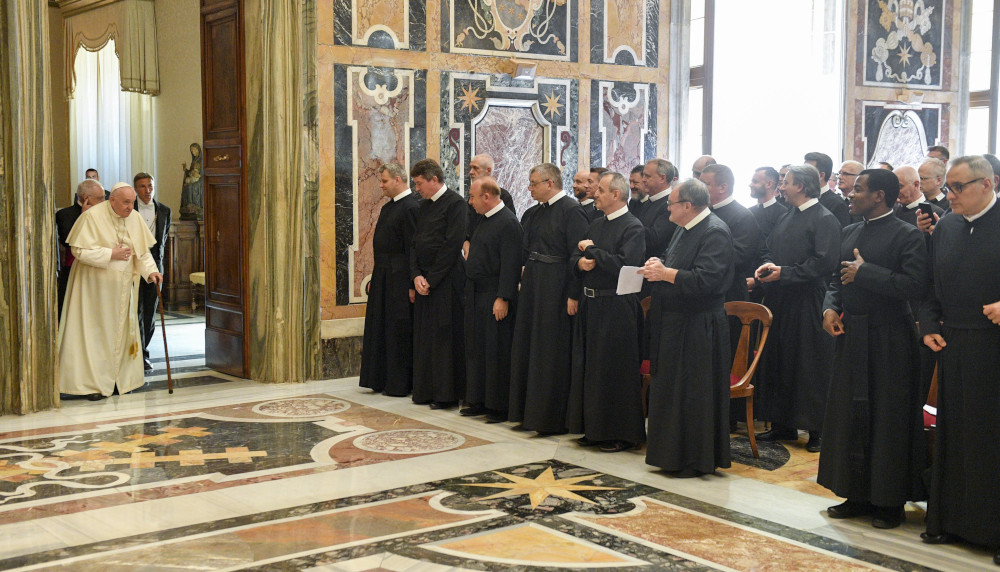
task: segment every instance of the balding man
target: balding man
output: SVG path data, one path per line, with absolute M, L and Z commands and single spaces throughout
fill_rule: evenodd
M 62 308 L 71 268 L 74 260 L 67 239 L 74 225 L 82 213 L 105 200 L 105 191 L 101 184 L 95 179 L 88 177 L 77 186 L 74 205 L 60 209 L 56 213 L 56 224 L 60 253 L 60 266 L 57 279 L 58 291 L 58 308 L 59 320 L 61 321 Z
M 917 169 L 909 166 L 895 168 L 893 172 L 897 176 L 900 186 L 899 196 L 897 200 L 896 217 L 905 222 L 917 227 L 917 217 L 921 204 L 927 204 L 936 217 L 943 216 L 943 210 L 926 202 L 920 188 L 920 180 Z
M 598 210 L 594 202 L 593 190 L 591 186 L 591 179 L 593 175 L 589 170 L 577 172 L 574 176 L 572 187 L 576 198 L 583 208 L 589 223 L 603 215 Z
M 493 176 L 493 172 L 495 165 L 493 158 L 487 154 L 480 154 L 475 156 L 470 160 L 469 169 L 470 189 L 472 182 L 483 176 Z M 477 213 L 471 205 L 468 207 L 469 217 L 467 225 L 467 235 L 466 240 L 463 245 L 463 251 L 468 253 L 469 240 L 480 222 L 482 222 L 483 217 Z M 503 204 L 516 216 L 516 209 L 511 195 L 506 189 L 500 188 L 500 198 Z
M 716 164 L 717 161 L 711 156 L 707 155 L 703 155 L 696 159 L 692 166 L 692 175 L 694 179 L 699 179 L 705 167 L 709 165 Z
M 849 196 L 860 173 L 864 168 L 863 164 L 854 160 L 849 160 L 842 163 L 839 172 L 835 173 L 837 181 L 837 189 L 841 194 L 845 203 L 849 205 Z M 851 223 L 861 222 L 862 218 L 849 212 Z
M 133 208 L 136 192 L 125 183 L 118 183 L 112 190 L 109 200 L 98 204 L 81 215 L 67 239 L 76 260 L 72 267 L 64 304 L 63 321 L 59 330 L 59 383 L 62 394 L 87 396 L 91 400 L 103 399 L 114 392 L 125 393 L 143 385 L 142 339 L 137 316 L 139 278 L 161 285 L 163 278 L 150 254 L 155 239 L 141 217 Z
M 810 152 L 805 155 L 803 163 L 815 167 L 819 173 L 819 183 L 821 190 L 819 198 L 819 203 L 832 213 L 840 223 L 842 228 L 851 223 L 851 219 L 849 209 L 843 197 L 830 190 L 827 183 L 831 177 L 833 162 L 829 156 L 820 152 Z
M 946 171 L 946 164 L 940 159 L 929 158 L 922 162 L 918 169 L 920 191 L 923 195 L 925 200 L 945 211 L 951 207 L 943 188 Z

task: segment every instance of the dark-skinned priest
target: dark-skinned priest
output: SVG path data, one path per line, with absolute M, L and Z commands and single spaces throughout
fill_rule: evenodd
M 847 501 L 827 509 L 831 518 L 871 517 L 872 526 L 883 529 L 894 528 L 903 523 L 905 502 L 926 499 L 922 476 L 927 456 L 921 412 L 924 396 L 920 395 L 918 341 L 910 304 L 922 299 L 926 274 L 926 249 L 923 234 L 915 226 L 898 219 L 892 211 L 901 187 L 897 176 L 885 169 L 862 170 L 849 192 L 850 214 L 863 220 L 843 228 L 840 250 L 841 268 L 829 284 L 823 307 L 823 327 L 836 341 L 835 359 L 824 424 L 824 440 L 816 481 Z
M 688 478 L 713 473 L 716 467 L 726 468 L 731 465 L 729 427 L 729 394 L 731 358 L 728 325 L 723 301 L 733 279 L 735 252 L 729 227 L 709 209 L 709 195 L 704 183 L 690 178 L 676 186 L 669 199 L 671 219 L 678 227 L 663 258 L 649 258 L 640 271 L 652 285 L 659 329 L 651 332 L 651 371 L 646 463 L 658 467 L 677 477 Z
M 955 158 L 946 176 L 946 185 L 952 213 L 941 218 L 934 228 L 929 266 L 934 285 L 920 308 L 919 320 L 923 343 L 939 354 L 937 421 L 927 515 L 927 530 L 921 537 L 928 543 L 944 543 L 960 539 L 996 550 L 994 561 L 1000 565 L 1000 494 L 996 491 L 1000 459 L 1000 302 L 1000 207 L 994 194 L 994 174 L 988 162 L 981 156 Z
M 583 293 L 574 327 L 573 374 L 568 411 L 569 431 L 582 434 L 581 444 L 596 444 L 605 452 L 617 452 L 632 448 L 645 440 L 645 425 L 642 404 L 639 349 L 638 343 L 641 312 L 637 293 L 619 295 L 616 290 L 622 266 L 639 266 L 644 262 L 645 242 L 643 225 L 628 210 L 629 189 L 628 180 L 617 172 L 602 175 L 594 198 L 596 206 L 604 215 L 592 222 L 585 240 L 580 241 L 570 260 L 582 280 Z
M 372 239 L 374 266 L 369 284 L 359 385 L 390 396 L 406 397 L 412 389 L 413 312 L 412 305 L 415 298 L 414 286 L 409 276 L 409 256 L 415 230 L 416 215 L 419 205 L 417 198 L 409 188 L 407 171 L 396 161 L 379 166 L 380 188 L 388 200 L 381 208 Z
M 798 440 L 798 428 L 809 431 L 808 452 L 819 452 L 833 357 L 833 341 L 822 327 L 822 305 L 829 280 L 839 265 L 841 224 L 820 202 L 820 174 L 812 165 L 790 166 L 780 188 L 790 208 L 778 221 L 767 241 L 767 253 L 762 264 L 755 272 L 756 281 L 764 284 L 764 299 L 774 315 L 768 344 L 761 359 L 762 378 L 765 382 L 757 389 L 757 419 L 771 422 L 771 430 L 757 436 L 758 440 Z
M 521 256 L 522 229 L 513 211 L 505 207 L 501 199 L 501 189 L 496 180 L 488 175 L 474 180 L 469 190 L 469 204 L 482 218 L 472 235 L 466 263 L 466 315 L 467 381 L 465 401 L 466 407 L 459 411 L 462 416 L 475 416 L 486 414 L 488 423 L 498 423 L 507 419 L 510 384 L 510 365 L 518 289 L 522 265 Z
M 562 190 L 562 181 L 560 169 L 551 163 L 543 163 L 532 168 L 529 174 L 529 187 L 532 197 L 538 203 L 527 210 L 521 220 L 524 231 L 522 257 L 524 264 L 519 295 L 512 358 L 509 420 L 520 423 L 520 429 L 546 434 L 566 433 L 566 417 L 571 369 L 572 316 L 576 315 L 582 288 L 570 264 L 570 257 L 584 238 L 589 224 L 582 207 Z
M 443 409 L 456 405 L 465 390 L 464 303 L 465 274 L 462 259 L 462 248 L 466 235 L 468 216 L 468 206 L 459 194 L 449 190 L 443 182 L 444 175 L 440 165 L 432 159 L 423 159 L 412 166 L 410 174 L 417 192 L 425 199 L 419 206 L 412 248 L 410 252 L 410 274 L 416 293 L 414 308 L 413 403 L 430 405 L 432 409 Z

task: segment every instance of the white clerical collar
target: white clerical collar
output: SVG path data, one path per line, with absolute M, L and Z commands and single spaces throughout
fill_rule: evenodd
M 706 218 L 711 214 L 711 209 L 705 208 L 697 215 L 683 227 L 687 230 L 690 230 Z
M 429 199 L 433 202 L 435 202 L 447 191 L 447 187 L 446 185 L 442 185 L 438 192 L 437 192 Z
M 150 199 L 149 203 L 146 203 L 141 200 L 143 199 L 138 199 L 138 204 L 140 209 L 151 209 L 155 208 L 155 205 L 153 199 Z
M 643 203 L 647 202 L 649 200 L 649 196 L 647 195 L 642 195 L 641 199 L 640 197 L 640 202 Z
M 798 206 L 799 211 L 802 212 L 806 210 L 819 203 L 818 198 L 813 198 L 808 200 L 802 204 Z
M 940 201 L 946 199 L 946 194 L 943 192 L 941 192 L 930 201 Z
M 996 195 L 993 195 L 989 204 L 981 211 L 973 215 L 963 215 L 968 222 L 972 222 L 981 217 L 985 214 L 996 204 L 997 200 Z
M 649 199 L 654 202 L 669 196 L 671 190 L 668 186 L 668 188 L 662 191 L 657 193 L 650 196 Z
M 566 196 L 564 192 L 557 192 L 556 194 L 547 201 L 546 202 L 549 206 L 553 205 L 559 200 L 565 196 Z
M 869 222 L 875 221 L 889 216 L 894 214 L 894 213 L 891 209 L 882 215 L 873 218 L 865 219 Z
M 765 202 L 760 204 L 761 208 L 767 208 L 773 205 L 777 202 L 776 197 L 772 197 L 771 199 Z
M 594 199 L 590 198 L 580 201 L 581 206 L 585 206 L 589 205 L 594 202 Z
M 408 187 L 407 189 L 397 194 L 392 200 L 395 202 L 400 200 L 413 193 L 412 192 Z
M 734 201 L 734 196 L 730 195 L 730 196 L 716 204 L 712 205 L 712 209 L 716 209 L 721 208 L 729 204 Z
M 905 204 L 905 208 L 908 210 L 912 210 L 917 208 L 919 204 L 923 202 L 922 198 L 906 205 Z
M 502 201 L 495 206 L 491 209 L 485 213 L 485 217 L 488 218 L 501 211 L 505 206 Z
M 616 211 L 607 215 L 607 220 L 613 220 L 623 215 L 628 212 L 627 205 L 624 205 Z

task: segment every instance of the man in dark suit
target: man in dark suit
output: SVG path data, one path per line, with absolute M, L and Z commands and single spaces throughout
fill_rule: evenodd
M 818 201 L 837 218 L 842 228 L 851 223 L 849 208 L 843 197 L 837 193 L 829 190 L 828 183 L 832 173 L 833 164 L 832 160 L 828 155 L 818 152 L 810 152 L 805 155 L 803 163 L 814 166 L 819 172 L 821 193 Z
M 133 185 L 137 196 L 134 208 L 139 213 L 156 240 L 156 244 L 149 249 L 160 273 L 164 274 L 164 261 L 165 247 L 171 220 L 171 209 L 165 205 L 154 200 L 154 178 L 149 174 L 141 171 L 133 178 Z M 158 306 L 157 285 L 140 280 L 138 312 L 139 326 L 143 341 L 144 367 L 146 371 L 153 369 L 149 357 L 148 346 L 155 331 L 154 318 Z
M 60 209 L 56 213 L 56 225 L 60 250 L 59 269 L 57 277 L 58 291 L 58 309 L 60 320 L 62 311 L 63 302 L 69 278 L 70 270 L 74 259 L 67 241 L 70 232 L 80 215 L 89 208 L 105 200 L 105 191 L 99 182 L 89 177 L 77 185 L 76 198 L 74 205 Z

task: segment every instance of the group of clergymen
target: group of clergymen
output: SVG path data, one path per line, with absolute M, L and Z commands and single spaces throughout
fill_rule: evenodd
M 360 385 L 442 410 L 464 402 L 463 415 L 519 424 L 513 428 L 545 435 L 580 432 L 579 444 L 615 453 L 646 443 L 646 462 L 676 477 L 699 476 L 730 465 L 730 371 L 735 343 L 723 304 L 735 300 L 759 300 L 773 312 L 773 323 L 755 384 L 757 419 L 771 424 L 757 439 L 797 441 L 800 429 L 808 432 L 807 449 L 820 455 L 818 482 L 847 501 L 827 509 L 830 518 L 870 517 L 874 527 L 893 528 L 905 520 L 905 502 L 928 499 L 926 543 L 962 540 L 1000 548 L 1000 496 L 995 493 L 1000 452 L 1000 208 L 995 208 L 1000 166 L 990 166 L 995 157 L 929 158 L 915 167 L 869 169 L 847 160 L 835 174 L 830 156 L 808 152 L 802 165 L 757 168 L 749 185 L 757 204 L 748 209 L 733 199 L 734 173 L 707 155 L 693 164 L 693 177 L 679 182 L 676 167 L 656 158 L 626 175 L 595 168 L 574 177 L 575 200 L 563 191 L 561 171 L 549 162 L 532 167 L 527 183 L 534 203 L 518 221 L 510 195 L 492 176 L 493 160 L 484 154 L 471 159 L 468 201 L 445 186 L 442 167 L 430 158 L 416 162 L 409 171 L 394 162 L 380 166 L 380 187 L 387 197 L 373 234 L 374 268 L 369 281 Z M 938 369 L 937 434 L 929 480 L 922 408 L 936 365 Z M 645 279 L 640 294 L 617 294 L 621 267 L 634 265 Z M 648 425 L 644 420 L 640 363 L 649 359 Z M 652 297 L 645 318 L 639 300 Z

